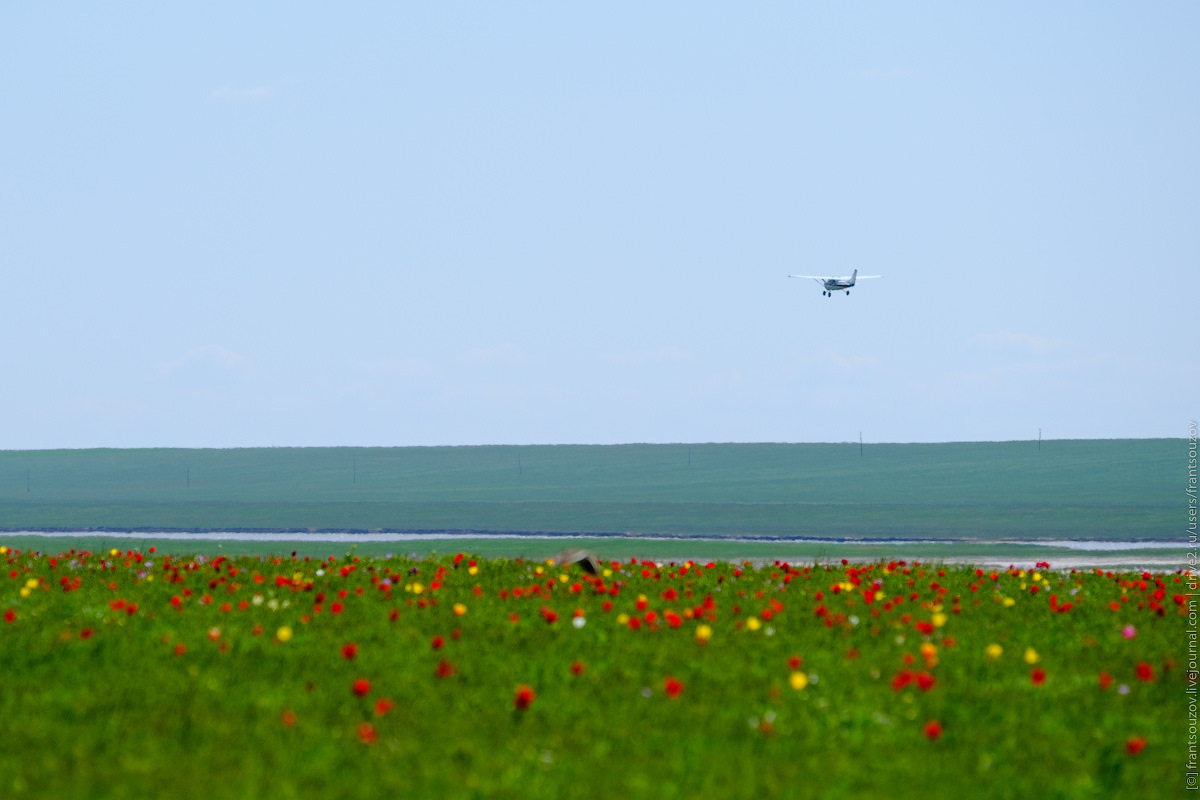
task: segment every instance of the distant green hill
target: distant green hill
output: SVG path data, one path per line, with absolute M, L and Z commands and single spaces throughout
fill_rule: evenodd
M 187 529 L 372 529 L 733 534 L 848 537 L 1006 537 L 1171 538 L 1180 523 L 1184 460 L 1183 440 L 1067 440 L 1024 442 L 866 445 L 861 456 L 858 444 L 806 444 L 586 445 L 374 448 L 118 449 L 0 452 L 0 527 L 7 530 L 64 528 Z

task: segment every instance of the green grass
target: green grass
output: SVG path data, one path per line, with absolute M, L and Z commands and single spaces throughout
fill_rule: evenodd
M 712 559 L 735 562 L 750 558 L 756 561 L 786 560 L 824 563 L 845 558 L 855 562 L 896 559 L 921 559 L 1030 564 L 1042 561 L 1077 563 L 1090 558 L 1096 563 L 1118 563 L 1124 565 L 1154 564 L 1171 559 L 1177 568 L 1186 567 L 1186 545 L 1173 549 L 1134 549 L 1118 551 L 1082 551 L 1036 543 L 990 542 L 945 542 L 849 544 L 781 541 L 769 542 L 719 539 L 679 540 L 630 537 L 527 537 L 507 538 L 445 538 L 386 542 L 362 541 L 353 544 L 356 553 L 366 556 L 405 554 L 417 558 L 449 552 L 471 552 L 490 558 L 550 559 L 565 549 L 585 548 L 609 560 L 636 557 L 660 559 Z M 2 536 L 8 546 L 35 552 L 55 552 L 73 549 L 100 552 L 114 547 L 122 550 L 155 548 L 159 553 L 240 556 L 290 556 L 321 558 L 344 551 L 351 544 L 322 541 L 300 532 L 280 541 L 167 539 L 151 536 Z
M 12 615 L 0 625 L 0 795 L 7 797 L 339 798 L 412 797 L 588 798 L 781 797 L 999 797 L 1112 798 L 1160 796 L 1183 783 L 1185 617 L 1171 596 L 1189 590 L 1173 576 L 1008 573 L 931 564 L 693 569 L 627 563 L 602 578 L 604 594 L 577 570 L 546 569 L 544 562 L 350 557 L 327 561 L 242 557 L 232 561 L 106 556 L 0 554 L 0 608 Z M 537 695 L 526 711 L 514 708 L 515 690 L 524 683 Z M 892 685 L 903 672 L 923 673 L 932 686 Z M 1069 612 L 1053 611 L 1048 596 L 1075 604 Z M 682 682 L 682 694 L 666 696 L 667 677 Z M 350 691 L 360 677 L 371 685 L 363 698 Z M 943 726 L 940 738 L 924 735 L 931 720 Z M 711 627 L 711 640 L 697 643 L 701 623 Z M 1146 743 L 1140 754 L 1127 753 L 1130 740 Z M 381 716 L 374 706 L 385 698 L 394 706 Z M 808 685 L 793 689 L 793 674 L 805 674 Z M 1102 671 L 1115 678 L 1107 690 L 1098 684 Z M 1042 686 L 1032 680 L 1034 667 L 1046 672 Z M 884 596 L 867 598 L 876 580 Z M 587 624 L 570 624 L 577 608 Z M 667 611 L 684 616 L 674 628 Z
M 384 448 L 281 448 L 277 449 L 0 451 L 0 529 L 246 529 L 435 530 L 672 533 L 833 537 L 1040 538 L 1166 538 L 1175 534 L 1183 469 L 1182 444 L 1175 440 L 1103 440 L 1030 442 L 866 445 L 860 458 L 858 444 L 749 444 Z

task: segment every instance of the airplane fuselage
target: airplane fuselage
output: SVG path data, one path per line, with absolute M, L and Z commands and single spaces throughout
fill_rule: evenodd
M 856 280 L 852 279 L 845 280 L 841 279 L 827 279 L 823 284 L 825 289 L 828 291 L 846 290 L 854 286 Z

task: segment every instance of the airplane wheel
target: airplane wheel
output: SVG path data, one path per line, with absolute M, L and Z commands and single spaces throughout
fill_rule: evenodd
M 847 297 L 849 294 L 849 290 L 847 290 L 846 293 Z

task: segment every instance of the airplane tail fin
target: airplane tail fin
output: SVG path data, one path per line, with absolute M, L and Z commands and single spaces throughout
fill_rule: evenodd
M 852 286 L 855 283 L 857 274 L 857 269 L 855 269 L 852 274 L 850 282 Z

